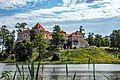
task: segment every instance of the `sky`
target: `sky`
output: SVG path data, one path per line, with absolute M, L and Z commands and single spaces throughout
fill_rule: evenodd
M 80 26 L 83 26 L 86 34 L 90 32 L 92 32 L 96 34 L 107 35 L 108 35 L 115 29 L 120 29 L 120 0 L 0 0 L 0 26 L 5 25 L 7 25 L 9 29 L 9 30 L 13 30 L 16 23 L 19 22 L 26 22 L 28 25 L 28 27 L 32 27 L 37 23 L 39 22 L 46 30 L 51 31 L 52 31 L 54 26 L 56 25 L 60 25 L 61 28 L 68 33 L 70 33 L 74 32 L 79 29 Z

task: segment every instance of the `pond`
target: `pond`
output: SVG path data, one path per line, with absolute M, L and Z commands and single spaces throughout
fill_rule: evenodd
M 94 78 L 93 73 L 95 76 L 95 79 L 98 80 L 120 80 L 120 65 L 118 64 L 95 64 L 95 74 L 94 74 L 93 69 L 93 64 L 67 64 L 68 68 L 68 78 L 66 75 L 66 65 L 64 64 L 58 64 L 54 65 L 43 65 L 44 69 L 43 67 L 43 74 L 42 71 L 42 64 L 40 67 L 39 75 L 43 77 L 43 80 L 72 80 L 73 77 L 76 72 L 75 80 L 94 80 L 94 79 L 93 76 Z M 15 64 L 0 63 L 0 73 L 4 72 L 5 71 L 11 71 L 9 72 L 14 73 L 16 71 L 16 67 Z M 30 74 L 28 72 L 28 66 L 26 65 L 24 65 L 24 70 L 26 75 Z M 35 70 L 36 72 L 37 65 L 35 65 Z M 21 65 L 19 65 L 20 67 L 21 69 Z

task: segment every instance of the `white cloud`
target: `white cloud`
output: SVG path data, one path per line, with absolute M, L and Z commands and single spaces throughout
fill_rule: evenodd
M 97 19 L 102 18 L 107 19 L 105 18 L 110 18 L 118 16 L 120 16 L 120 0 L 104 0 L 102 1 L 96 1 L 92 3 L 82 3 L 76 4 L 74 1 L 74 4 L 73 4 L 68 7 L 65 6 L 55 7 L 47 9 L 43 9 L 35 10 L 30 12 L 22 13 L 18 13 L 14 15 L 4 17 L 0 18 L 0 26 L 4 24 L 11 25 L 12 25 L 18 22 L 27 22 L 28 24 L 30 23 L 34 23 L 39 21 L 43 23 L 55 23 L 67 21 L 77 21 L 85 19 Z M 24 0 L 20 0 L 18 1 L 22 1 L 18 4 L 22 3 L 20 4 L 26 4 L 26 1 L 33 1 L 31 0 L 27 0 L 23 1 Z M 92 6 L 94 7 L 94 5 L 101 6 L 98 8 L 94 8 L 90 7 L 88 6 Z M 15 1 L 14 3 L 16 6 L 16 1 L 18 0 L 13 0 Z M 67 2 L 63 3 L 66 4 L 67 4 Z M 69 4 L 69 1 L 67 0 L 65 1 L 68 1 Z M 36 1 L 38 0 L 33 0 L 35 1 Z
M 39 2 L 43 1 L 47 1 L 45 0 L 0 0 L 0 9 L 13 9 L 17 7 L 15 6 L 19 6 L 19 7 L 23 6 L 27 4 L 27 2 L 34 2 L 41 1 Z

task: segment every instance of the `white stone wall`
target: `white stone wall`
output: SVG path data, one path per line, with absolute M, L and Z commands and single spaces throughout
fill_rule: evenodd
M 30 40 L 30 33 L 26 33 L 18 35 L 18 40 L 17 38 L 18 41 L 25 40 Z

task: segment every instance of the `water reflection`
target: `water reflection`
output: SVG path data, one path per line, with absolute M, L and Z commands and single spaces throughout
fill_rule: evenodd
M 76 72 L 76 80 L 93 80 L 93 66 L 91 63 L 90 65 L 86 64 L 68 64 L 68 70 L 69 74 L 67 78 L 66 73 L 66 65 L 44 65 L 44 67 L 43 72 L 42 69 L 43 68 L 41 65 L 40 68 L 39 77 L 42 78 L 44 79 L 42 80 L 70 80 L 72 79 L 75 72 Z M 95 67 L 96 71 L 95 69 L 95 73 L 96 77 L 95 75 L 96 80 L 108 80 L 109 77 L 109 80 L 120 80 L 120 65 L 118 64 L 96 64 Z M 4 64 L 0 63 L 0 73 L 2 73 L 4 71 L 12 71 L 14 73 L 16 69 L 16 66 L 14 64 L 10 65 L 12 64 L 7 65 L 9 64 Z M 25 75 L 27 76 L 29 74 L 28 70 L 27 65 L 24 65 Z M 37 69 L 37 65 L 36 64 L 35 69 Z M 21 69 L 21 66 L 20 67 Z

